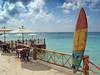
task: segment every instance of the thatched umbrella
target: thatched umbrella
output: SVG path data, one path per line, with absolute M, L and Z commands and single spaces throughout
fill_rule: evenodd
M 28 29 L 23 26 L 19 28 L 18 29 L 11 32 L 12 33 L 18 34 L 22 34 L 22 42 L 24 39 L 24 34 L 33 34 L 34 31 Z
M 0 33 L 4 35 L 4 42 L 6 42 L 6 38 L 5 34 L 11 31 L 11 29 L 7 29 L 6 27 L 2 27 L 0 30 Z

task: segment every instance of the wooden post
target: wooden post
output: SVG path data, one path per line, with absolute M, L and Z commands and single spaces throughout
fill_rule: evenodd
M 31 48 L 31 39 L 29 39 L 28 44 Z
M 44 39 L 44 45 L 45 43 L 45 37 Z
M 36 60 L 37 60 L 37 51 L 36 47 L 34 47 L 33 52 L 33 59 Z
M 39 37 L 38 39 L 38 45 L 39 43 Z
M 13 47 L 13 40 L 11 40 L 11 50 Z
M 27 45 L 27 38 L 26 41 L 25 39 L 26 43 L 25 44 Z
M 46 42 L 44 37 L 44 49 L 46 49 Z
M 89 75 L 89 56 L 85 55 L 84 57 L 83 55 L 83 74 L 85 75 Z

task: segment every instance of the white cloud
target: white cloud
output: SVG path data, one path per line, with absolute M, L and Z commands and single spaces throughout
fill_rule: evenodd
M 88 10 L 100 10 L 100 0 L 68 0 L 70 1 L 65 1 L 62 6 L 57 6 L 61 8 L 62 8 L 64 12 L 68 13 L 73 10 L 73 11 L 80 8 L 81 7 L 85 7 L 90 9 Z
M 68 13 L 72 10 L 76 10 L 76 9 L 80 8 L 80 2 L 82 1 L 76 0 L 68 2 L 64 2 L 62 6 L 59 7 L 62 8 L 64 12 Z
M 43 8 L 45 8 L 45 1 L 43 0 L 36 0 L 33 2 L 29 2 L 31 3 L 26 6 L 29 8 L 29 12 L 26 14 L 25 12 L 24 16 L 27 17 L 23 19 L 27 22 L 25 22 L 26 24 L 29 23 L 31 24 L 42 25 L 40 26 L 48 24 L 49 22 L 54 21 L 55 18 L 53 14 L 47 11 L 49 10 Z
M 33 1 L 27 5 L 29 6 L 27 7 L 34 8 L 32 9 L 36 8 L 40 9 L 43 8 L 44 4 L 45 4 L 44 0 L 35 0 L 33 3 Z
M 70 9 L 74 10 L 79 7 L 77 5 L 76 6 L 74 2 L 70 2 L 68 3 L 64 3 L 62 7 L 63 8 L 68 10 L 72 10 Z
M 26 6 L 24 5 L 20 2 L 16 2 L 15 4 L 11 3 L 8 4 L 8 7 L 5 7 L 4 11 L 1 10 L 0 12 L 3 12 L 1 13 L 0 14 L 8 17 L 9 17 L 8 21 L 7 22 L 7 26 L 8 26 L 13 29 L 15 29 L 19 27 L 21 26 L 19 25 L 24 25 L 26 27 L 30 29 L 33 29 L 35 31 L 60 31 L 64 30 L 62 31 L 66 30 L 67 32 L 66 28 L 69 28 L 70 31 L 70 26 L 67 27 L 67 24 L 69 24 L 69 20 L 67 23 L 68 18 L 67 20 L 60 20 L 55 17 L 53 13 L 48 11 L 48 9 L 46 9 L 45 5 L 45 1 L 43 0 L 35 0 L 33 1 L 32 1 L 27 5 Z M 7 10 L 11 11 L 11 13 L 14 9 L 15 10 L 19 13 L 17 13 L 18 15 L 11 16 Z M 0 17 L 2 19 L 5 17 Z M 14 13 L 16 13 L 15 11 Z M 4 15 L 5 14 L 7 15 Z
M 14 10 L 12 9 L 16 6 L 15 5 L 11 3 L 8 8 L 8 10 Z
M 26 6 L 21 3 L 23 2 L 16 2 L 15 4 L 11 3 L 9 3 L 7 8 L 5 8 L 3 12 L 1 9 L 0 13 L 1 11 L 2 13 L 1 12 L 0 15 L 2 15 L 6 14 L 6 16 L 10 18 L 9 19 L 7 22 L 7 26 L 11 27 L 12 28 L 16 28 L 20 26 L 21 25 L 23 25 L 27 27 L 33 29 L 31 28 L 36 29 L 36 31 L 40 30 L 36 28 L 40 27 L 42 31 L 44 31 L 47 29 L 44 29 L 44 27 L 47 27 L 48 29 L 53 27 L 54 24 L 56 24 L 56 20 L 55 17 L 52 12 L 48 12 L 48 9 L 45 9 L 45 1 L 43 0 L 35 0 L 33 1 L 32 1 L 27 5 Z M 16 13 L 19 15 L 15 15 L 13 16 L 9 15 L 9 12 L 7 11 L 8 9 L 11 13 L 13 10 L 15 14 Z M 3 19 L 3 16 L 1 16 L 0 19 Z M 14 11 L 15 9 L 17 12 Z M 43 26 L 43 29 L 42 28 Z
M 53 14 L 48 12 L 49 11 L 44 10 L 46 11 L 43 10 L 39 10 L 41 11 L 35 16 L 35 19 L 39 20 L 38 19 L 44 20 L 44 22 L 46 22 L 54 20 L 55 18 Z

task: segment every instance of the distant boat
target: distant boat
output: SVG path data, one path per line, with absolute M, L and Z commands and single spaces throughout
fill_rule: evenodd
M 87 18 L 85 12 L 83 8 L 81 8 L 78 18 L 76 26 L 76 29 L 74 33 L 74 44 L 73 53 L 72 57 L 73 55 L 72 62 L 72 67 L 74 72 L 76 73 L 80 66 L 82 60 L 82 56 L 83 57 L 86 45 L 87 34 L 88 28 Z

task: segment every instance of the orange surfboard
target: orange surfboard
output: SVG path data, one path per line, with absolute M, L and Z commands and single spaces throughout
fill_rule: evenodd
M 72 67 L 74 72 L 78 72 L 77 71 L 79 68 L 82 60 L 82 56 L 83 57 L 86 45 L 87 35 L 88 27 L 87 18 L 85 12 L 83 8 L 81 8 L 78 18 L 76 25 L 76 28 L 74 34 L 74 42 L 73 51 L 72 58 L 73 56 L 72 61 Z

